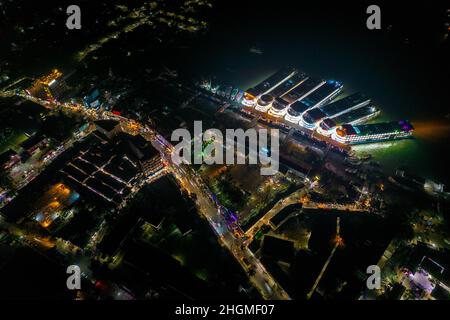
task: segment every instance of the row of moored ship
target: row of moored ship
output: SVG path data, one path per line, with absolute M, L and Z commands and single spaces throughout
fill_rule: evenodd
M 380 111 L 372 104 L 371 99 L 359 92 L 336 100 L 334 99 L 342 92 L 343 84 L 337 81 L 330 80 L 326 81 L 309 76 L 292 68 L 284 68 L 254 87 L 245 92 L 241 101 L 243 105 L 277 118 L 284 119 L 286 124 L 297 125 L 310 130 L 316 130 L 319 134 L 329 137 L 338 142 L 346 144 L 366 143 L 411 137 L 414 128 L 408 121 L 404 120 L 390 122 L 367 124 L 360 124 L 378 115 Z

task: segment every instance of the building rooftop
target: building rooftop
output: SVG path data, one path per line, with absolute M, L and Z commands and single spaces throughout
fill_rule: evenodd
M 18 155 L 16 154 L 18 153 L 11 149 L 8 149 L 8 150 L 0 154 L 0 166 L 2 166 L 9 161 L 10 161 L 12 156 Z
M 98 120 L 94 122 L 96 126 L 101 128 L 106 131 L 111 131 L 116 128 L 116 127 L 119 123 L 119 121 L 113 120 Z
M 41 134 L 35 134 L 20 144 L 20 145 L 22 148 L 27 150 L 33 147 L 41 142 L 45 137 Z
M 297 203 L 285 207 L 276 214 L 270 219 L 270 221 L 273 225 L 277 227 L 286 219 L 293 213 L 301 209 L 302 208 L 302 204 L 301 203 Z
M 140 161 L 145 161 L 150 159 L 158 155 L 159 155 L 159 151 L 152 146 L 152 144 L 140 135 L 132 136 L 125 133 L 120 133 L 117 137 L 115 141 L 116 147 L 122 152 Z

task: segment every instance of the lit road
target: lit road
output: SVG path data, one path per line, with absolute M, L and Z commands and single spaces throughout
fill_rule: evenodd
M 154 145 L 165 157 L 167 161 L 171 164 L 172 171 L 180 183 L 189 193 L 193 193 L 197 195 L 197 203 L 201 215 L 206 218 L 218 237 L 220 244 L 228 249 L 245 270 L 251 282 L 265 299 L 284 300 L 290 299 L 290 297 L 267 271 L 261 263 L 245 245 L 242 239 L 235 237 L 233 232 L 226 226 L 226 221 L 210 197 L 200 177 L 188 166 L 178 166 L 171 163 L 170 155 L 171 151 L 169 142 L 162 143 L 155 139 Z M 254 272 L 249 272 L 250 268 Z
M 3 218 L 0 218 L 0 227 L 8 231 L 12 235 L 16 236 L 18 240 L 27 245 L 31 246 L 35 246 L 40 249 L 44 248 L 45 249 L 49 249 L 55 247 L 56 244 L 54 240 L 48 237 L 44 237 L 25 230 L 21 228 L 15 224 L 6 222 Z
M 301 188 L 291 194 L 287 197 L 279 201 L 262 217 L 249 229 L 246 231 L 245 235 L 247 238 L 246 243 L 250 243 L 252 239 L 255 235 L 264 225 L 268 225 L 271 219 L 279 212 L 284 208 L 290 205 L 297 203 L 302 203 L 302 207 L 305 209 L 319 209 L 345 211 L 345 212 L 358 213 L 368 212 L 367 208 L 362 208 L 355 204 L 320 203 L 312 202 L 308 200 L 302 200 L 306 193 L 305 188 Z
M 368 209 L 357 205 L 358 204 L 349 204 L 327 203 L 321 203 L 309 202 L 305 204 L 304 203 L 303 208 L 308 209 L 320 209 L 333 210 L 346 211 L 358 213 L 363 212 L 368 212 Z
M 305 189 L 301 188 L 291 194 L 287 197 L 280 200 L 262 217 L 249 229 L 247 231 L 245 234 L 248 239 L 247 242 L 250 242 L 254 235 L 260 230 L 263 225 L 269 224 L 270 220 L 279 212 L 284 208 L 288 206 L 296 203 L 300 203 L 302 198 L 305 193 Z
M 336 226 L 336 231 L 335 244 L 329 256 L 321 270 L 313 285 L 313 286 L 310 291 L 307 295 L 307 300 L 309 300 L 314 293 L 327 268 L 333 257 L 338 247 L 343 245 L 343 241 L 341 237 L 340 236 L 340 219 L 341 218 L 337 217 Z

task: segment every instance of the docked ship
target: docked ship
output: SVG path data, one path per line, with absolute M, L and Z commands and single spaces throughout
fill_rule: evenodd
M 323 80 L 310 77 L 309 77 L 299 85 L 292 90 L 290 91 L 286 94 L 282 96 L 282 99 L 286 101 L 289 105 L 295 102 L 303 99 L 316 90 L 322 86 L 326 82 Z
M 326 81 L 314 79 L 311 78 L 306 81 L 283 96 L 276 100 L 269 112 L 269 114 L 277 117 L 282 117 L 286 115 L 289 107 L 295 103 L 301 101 L 307 108 L 306 110 L 320 106 L 331 100 L 342 90 L 343 86 L 341 83 L 332 80 Z
M 379 123 L 360 125 L 345 124 L 337 128 L 331 138 L 340 143 L 347 144 L 355 144 L 375 142 L 386 141 L 390 140 L 407 138 L 412 136 L 413 130 L 413 126 L 407 120 Z
M 275 98 L 281 97 L 289 92 L 298 86 L 302 83 L 308 78 L 306 74 L 301 72 L 297 72 L 297 73 L 272 90 L 271 90 L 270 94 Z
M 369 120 L 380 114 L 380 110 L 370 104 L 363 107 L 353 110 L 332 118 L 326 118 L 321 121 L 317 127 L 317 132 L 325 136 L 330 136 L 335 132 L 336 128 L 344 124 L 359 124 Z
M 340 93 L 343 88 L 343 83 L 333 80 L 327 80 L 324 84 L 307 96 L 301 99 L 304 103 L 304 104 L 308 105 L 310 109 L 317 108 L 328 103 Z
M 276 97 L 273 103 L 273 104 L 268 113 L 273 116 L 276 117 L 283 117 L 285 116 L 289 106 L 289 103 L 281 97 Z
M 307 77 L 304 73 L 297 73 L 286 80 L 271 90 L 269 94 L 262 95 L 257 101 L 255 106 L 255 110 L 263 112 L 267 112 L 272 107 L 272 102 L 275 102 L 276 99 L 282 99 L 281 96 L 283 96 L 298 86 L 305 81 L 306 81 Z M 268 104 L 261 100 L 264 95 L 266 101 L 270 95 L 271 104 Z
M 285 119 L 287 121 L 296 124 L 298 124 L 300 120 L 302 114 L 307 110 L 308 110 L 309 106 L 303 103 L 303 101 L 297 101 L 288 107 L 286 112 Z
M 268 94 L 263 94 L 257 101 L 257 103 L 254 109 L 262 112 L 265 112 L 270 109 L 274 100 L 274 98 L 272 95 Z
M 320 107 L 316 107 L 309 110 L 302 114 L 299 124 L 304 127 L 308 129 L 313 130 L 317 128 L 321 120 L 328 118 L 333 118 L 364 106 L 370 104 L 370 99 L 363 94 L 359 93 L 356 93 L 336 101 L 325 105 Z

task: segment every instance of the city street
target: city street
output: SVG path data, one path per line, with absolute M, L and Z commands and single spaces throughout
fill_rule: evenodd
M 230 251 L 246 272 L 251 282 L 265 299 L 285 300 L 290 298 L 289 296 L 276 281 L 267 271 L 261 263 L 245 245 L 241 239 L 234 236 L 233 232 L 226 227 L 226 222 L 224 218 L 220 213 L 214 202 L 210 196 L 204 192 L 205 187 L 199 176 L 194 173 L 191 168 L 178 166 L 171 164 L 171 168 L 175 176 L 183 187 L 189 192 L 197 195 L 197 203 L 200 213 L 206 218 L 217 235 L 220 243 Z M 154 144 L 163 155 L 165 155 L 167 161 L 171 161 L 170 156 L 170 148 L 165 147 L 170 142 L 161 143 L 156 140 Z M 246 266 L 245 260 L 251 267 Z M 248 271 L 253 269 L 253 272 Z
M 169 142 L 165 141 L 161 142 L 162 137 L 148 128 L 148 126 L 139 123 L 135 121 L 120 117 L 108 112 L 96 112 L 81 105 L 57 103 L 57 102 L 52 103 L 23 93 L 0 92 L 0 96 L 5 96 L 16 95 L 39 104 L 50 109 L 61 108 L 73 112 L 85 114 L 88 118 L 93 120 L 108 119 L 116 119 L 126 123 L 121 127 L 126 131 L 128 127 L 132 134 L 140 133 L 158 149 L 169 164 L 170 162 L 170 169 L 183 187 L 190 193 L 195 193 L 197 196 L 197 205 L 202 216 L 206 218 L 217 235 L 221 245 L 228 249 L 245 270 L 251 282 L 263 297 L 265 299 L 285 300 L 291 298 L 268 272 L 261 263 L 245 245 L 240 238 L 236 238 L 233 232 L 226 227 L 226 222 L 224 218 L 220 213 L 210 196 L 205 191 L 206 188 L 199 177 L 188 167 L 177 166 L 172 163 L 170 155 L 173 150 L 173 146 Z M 154 139 L 157 135 L 160 139 Z

